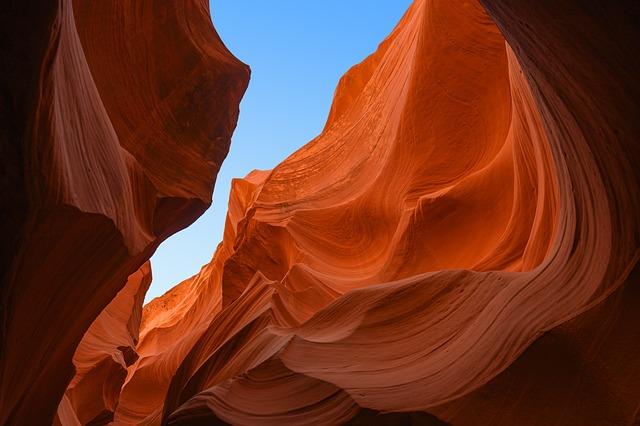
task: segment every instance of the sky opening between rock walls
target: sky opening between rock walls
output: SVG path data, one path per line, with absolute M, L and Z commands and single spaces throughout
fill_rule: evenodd
M 270 169 L 318 134 L 324 125 L 338 79 L 350 68 L 375 50 L 377 46 L 391 31 L 410 4 L 411 0 L 327 0 L 319 1 L 281 0 L 214 0 L 210 3 L 212 16 L 216 29 L 229 50 L 241 60 L 251 66 L 252 74 L 249 87 L 241 104 L 239 122 L 233 137 L 230 152 L 217 177 L 213 205 L 197 222 L 164 242 L 152 258 L 153 281 L 144 302 L 161 295 L 178 283 L 194 274 L 211 259 L 216 246 L 222 237 L 231 180 L 236 177 L 242 177 L 254 169 Z

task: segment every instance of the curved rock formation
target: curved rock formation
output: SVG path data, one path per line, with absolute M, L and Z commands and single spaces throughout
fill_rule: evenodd
M 511 424 L 540 424 L 540 419 L 577 424 L 601 424 L 601 420 L 631 424 L 636 421 L 640 380 L 622 379 L 638 365 L 639 346 L 630 340 L 638 336 L 637 291 L 622 286 L 638 259 L 640 243 L 639 108 L 637 6 L 628 1 L 595 5 L 585 1 L 472 1 L 416 0 L 388 39 L 381 44 L 377 52 L 348 72 L 339 84 L 328 122 L 322 134 L 270 171 L 257 171 L 234 183 L 223 241 L 208 266 L 144 308 L 138 360 L 130 369 L 115 416 L 116 424 L 332 424 L 376 420 L 375 411 L 431 411 L 447 422 L 474 423 L 474 414 L 484 425 L 502 417 Z M 544 386 L 547 364 L 568 374 L 557 382 L 572 389 L 593 372 L 592 385 L 603 386 L 607 370 L 616 380 L 601 399 L 598 389 L 581 391 L 595 407 L 586 411 L 574 398 L 560 395 L 548 406 L 544 397 L 516 399 Z M 389 421 L 407 424 L 438 420 L 407 416 Z M 557 364 L 544 358 L 571 352 L 586 360 L 578 365 L 571 356 L 558 356 Z M 598 320 L 607 321 L 611 328 L 599 328 Z M 630 351 L 617 357 L 612 348 Z M 529 367 L 543 371 L 533 378 Z M 633 320 L 627 326 L 616 315 Z M 610 301 L 623 296 L 622 305 Z
M 143 264 L 161 240 L 191 222 L 210 202 L 211 181 L 225 153 L 248 71 L 227 52 L 211 26 L 205 2 L 61 1 L 38 7 L 31 1 L 7 3 L 11 13 L 1 14 L 2 50 L 18 61 L 2 65 L 2 103 L 2 149 L 3 231 L 0 424 L 49 424 L 58 406 L 57 423 L 174 424 L 519 424 L 636 424 L 639 420 L 640 298 L 637 266 L 640 255 L 640 54 L 640 5 L 630 0 L 600 3 L 584 0 L 416 0 L 380 49 L 342 77 L 324 132 L 271 171 L 256 171 L 233 183 L 224 237 L 209 265 L 137 313 L 149 277 Z M 28 38 L 18 31 L 26 24 L 35 28 Z
M 112 420 L 118 401 L 122 385 L 127 375 L 127 368 L 135 362 L 138 356 L 135 350 L 138 341 L 144 296 L 151 282 L 151 267 L 148 261 L 136 272 L 129 277 L 125 286 L 96 319 L 85 334 L 73 357 L 76 373 L 68 388 L 58 409 L 58 424 L 65 425 L 105 424 Z
M 208 2 L 102 1 L 66 0 L 46 1 L 5 1 L 0 16 L 2 106 L 0 112 L 0 180 L 2 229 L 0 371 L 0 424 L 50 424 L 62 395 L 74 374 L 72 357 L 86 330 L 126 283 L 127 277 L 144 263 L 162 240 L 191 223 L 207 208 L 218 169 L 227 152 L 238 113 L 238 105 L 248 80 L 248 68 L 235 59 L 222 44 L 209 19 Z M 78 379 L 86 373 L 84 353 L 91 331 L 77 353 Z M 82 379 L 74 385 L 84 387 Z

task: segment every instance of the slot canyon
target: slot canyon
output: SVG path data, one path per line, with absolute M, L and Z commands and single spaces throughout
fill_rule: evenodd
M 0 132 L 1 246 L 0 425 L 87 425 L 640 425 L 640 66 L 640 2 L 633 0 L 415 0 L 377 50 L 340 78 L 323 131 L 271 170 L 257 170 L 233 180 L 229 201 L 216 199 L 215 207 L 227 210 L 222 242 L 211 241 L 211 261 L 162 296 L 143 303 L 154 273 L 150 258 L 162 242 L 192 224 L 211 204 L 216 177 L 228 152 L 251 70 L 228 50 L 212 24 L 208 0 L 7 0 L 0 8 Z

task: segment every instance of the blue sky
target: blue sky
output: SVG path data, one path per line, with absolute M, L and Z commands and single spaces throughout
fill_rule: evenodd
M 228 48 L 241 60 L 251 66 L 252 74 L 248 89 L 240 107 L 240 117 L 228 157 L 223 164 L 217 179 L 212 207 L 194 224 L 164 242 L 152 258 L 153 282 L 145 300 L 159 296 L 181 281 L 198 272 L 201 266 L 209 261 L 222 236 L 231 179 L 244 176 L 254 169 L 271 169 L 318 134 L 324 126 L 337 82 L 346 71 L 374 51 L 379 43 L 388 35 L 409 5 L 412 0 L 211 0 L 211 11 L 214 25 Z

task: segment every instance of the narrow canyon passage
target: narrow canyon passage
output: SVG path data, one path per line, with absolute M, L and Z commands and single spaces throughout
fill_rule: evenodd
M 34 56 L 2 71 L 4 89 L 13 106 L 2 110 L 4 188 L 10 201 L 3 253 L 3 307 L 0 424 L 279 425 L 358 424 L 377 425 L 634 425 L 640 421 L 640 300 L 637 265 L 640 254 L 640 55 L 640 5 L 630 0 L 597 4 L 587 1 L 415 0 L 375 52 L 341 77 L 323 132 L 271 170 L 257 170 L 232 181 L 223 238 L 203 270 L 142 307 L 153 276 L 148 259 L 163 240 L 193 222 L 211 203 L 211 189 L 238 119 L 238 105 L 249 81 L 249 71 L 224 45 L 211 24 L 207 2 L 59 1 L 55 7 L 34 12 L 12 3 L 5 26 L 10 54 L 27 48 Z M 16 32 L 22 22 L 38 24 L 33 37 L 21 39 Z
M 265 170 L 273 168 L 322 131 L 330 109 L 335 88 L 342 75 L 352 66 L 376 50 L 377 46 L 391 31 L 410 4 L 412 0 L 364 0 L 309 2 L 300 8 L 297 0 L 282 0 L 275 2 L 250 1 L 251 8 L 239 7 L 236 0 L 216 0 L 211 3 L 211 17 L 217 32 L 234 55 L 251 67 L 251 80 L 240 105 L 240 113 L 229 151 L 217 175 L 212 207 L 190 226 L 161 244 L 152 257 L 153 281 L 145 297 L 146 302 L 160 296 L 187 277 L 192 276 L 211 260 L 215 245 L 222 241 L 228 200 L 233 179 L 242 177 L 256 169 Z

